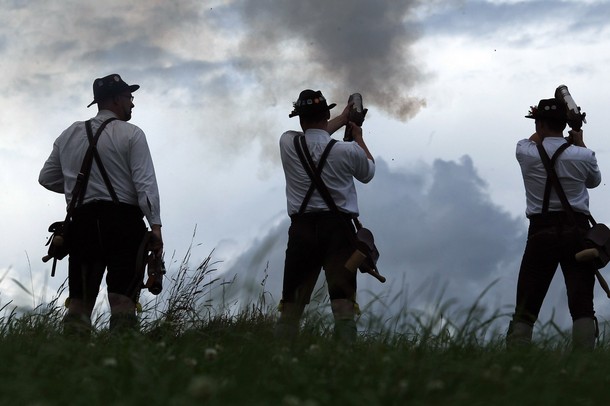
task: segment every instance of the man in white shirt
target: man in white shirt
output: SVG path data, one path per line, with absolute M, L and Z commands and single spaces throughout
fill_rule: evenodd
M 589 197 L 587 189 L 597 187 L 602 180 L 594 152 L 585 147 L 582 131 L 570 130 L 567 139 L 563 137 L 567 116 L 564 102 L 556 99 L 544 99 L 525 117 L 534 119 L 536 131 L 530 138 L 519 141 L 516 150 L 516 157 L 521 167 L 526 193 L 526 214 L 530 222 L 527 242 L 520 269 L 517 290 L 515 311 L 506 338 L 508 347 L 531 343 L 533 325 L 536 321 L 545 296 L 558 265 L 561 265 L 567 290 L 569 308 L 573 321 L 573 348 L 590 349 L 594 347 L 597 326 L 593 304 L 594 275 L 595 269 L 591 264 L 575 261 L 575 253 L 582 249 L 582 237 L 589 228 Z M 536 145 L 541 144 L 550 158 L 566 142 L 569 146 L 556 157 L 554 166 L 563 189 L 574 212 L 576 225 L 566 213 L 555 190 L 547 180 L 547 173 Z
M 150 247 L 157 256 L 162 254 L 163 242 L 161 232 L 160 203 L 158 187 L 152 160 L 144 131 L 129 122 L 134 105 L 132 93 L 139 89 L 139 85 L 128 85 L 117 73 L 96 79 L 93 84 L 94 101 L 86 107 L 98 103 L 98 114 L 90 120 L 93 135 L 103 123 L 108 122 L 97 141 L 97 148 L 110 185 L 104 179 L 103 172 L 94 160 L 82 200 L 78 200 L 68 232 L 71 240 L 69 263 L 69 303 L 64 325 L 66 332 L 88 332 L 91 325 L 91 315 L 105 270 L 111 314 L 110 322 L 111 331 L 138 327 L 135 309 L 143 278 L 141 269 L 136 269 L 138 249 L 146 231 L 145 217 L 152 230 L 152 242 Z M 79 196 L 71 196 L 89 143 L 85 122 L 80 121 L 71 125 L 55 140 L 51 154 L 40 172 L 39 184 L 52 191 L 65 194 L 67 205 Z
M 354 178 L 363 183 L 367 183 L 373 178 L 375 170 L 374 160 L 364 141 L 361 128 L 354 123 L 348 122 L 349 106 L 337 117 L 330 121 L 330 111 L 336 104 L 328 105 L 321 91 L 303 90 L 294 104 L 294 110 L 289 117 L 299 116 L 302 132 L 288 131 L 281 136 L 279 143 L 282 163 L 286 179 L 287 208 L 291 219 L 285 262 L 281 311 L 276 330 L 278 337 L 293 338 L 298 332 L 298 325 L 305 306 L 309 301 L 320 272 L 324 267 L 335 324 L 335 337 L 352 341 L 356 334 L 355 313 L 356 273 L 345 268 L 345 263 L 354 250 L 348 233 L 354 233 L 351 218 L 359 214 Z M 308 194 L 312 181 L 305 170 L 297 153 L 294 140 L 304 134 L 306 144 L 316 165 L 320 162 L 321 155 L 331 140 L 330 135 L 344 125 L 351 126 L 354 142 L 337 142 L 329 152 L 321 174 L 322 179 L 340 212 L 336 213 L 329 208 L 318 191 Z

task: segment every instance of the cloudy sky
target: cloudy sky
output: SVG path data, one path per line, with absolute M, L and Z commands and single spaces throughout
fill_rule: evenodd
M 610 1 L 564 1 L 468 0 L 463 1 L 317 0 L 294 2 L 255 0 L 101 2 L 0 0 L 0 127 L 0 211 L 3 221 L 0 249 L 0 302 L 30 306 L 54 295 L 66 272 L 67 260 L 60 263 L 57 278 L 49 279 L 50 265 L 41 263 L 48 224 L 64 217 L 64 197 L 44 190 L 36 180 L 55 138 L 72 122 L 91 118 L 97 111 L 84 107 L 92 100 L 92 79 L 119 72 L 128 83 L 138 83 L 132 122 L 146 132 L 155 162 L 162 199 L 163 230 L 170 276 L 191 246 L 190 259 L 195 265 L 212 253 L 219 272 L 245 286 L 263 281 L 273 300 L 279 300 L 288 222 L 277 142 L 282 131 L 298 128 L 298 122 L 287 117 L 301 89 L 319 89 L 341 109 L 350 93 L 360 92 L 369 111 L 363 131 L 378 165 L 373 182 L 359 186 L 362 222 L 374 231 L 381 254 L 379 269 L 390 280 L 384 285 L 365 275 L 360 276 L 361 306 L 374 302 L 371 312 L 396 311 L 398 306 L 426 310 L 440 300 L 468 308 L 489 285 L 483 303 L 490 313 L 510 314 L 527 224 L 524 215 L 525 200 L 519 168 L 514 156 L 515 143 L 533 132 L 533 122 L 524 118 L 529 106 L 553 95 L 556 86 L 566 83 L 577 103 L 586 111 L 585 141 L 596 153 L 603 175 L 610 173 L 610 146 L 606 108 L 610 103 L 607 68 L 610 63 Z M 567 324 L 567 308 L 562 279 L 557 274 L 541 317 Z M 606 181 L 590 193 L 592 212 L 601 222 L 610 219 Z M 608 301 L 597 287 L 596 307 L 601 320 L 610 318 Z M 35 291 L 35 298 L 26 296 L 14 280 Z

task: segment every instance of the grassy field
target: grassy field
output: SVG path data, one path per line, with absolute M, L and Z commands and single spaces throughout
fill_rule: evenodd
M 403 317 L 410 323 L 392 323 L 392 331 L 364 329 L 356 343 L 346 345 L 332 340 L 332 323 L 324 314 L 325 302 L 308 312 L 300 338 L 292 343 L 277 341 L 273 336 L 274 309 L 265 305 L 264 296 L 237 312 L 201 299 L 212 289 L 223 289 L 221 282 L 209 277 L 209 263 L 205 262 L 193 272 L 184 265 L 166 288 L 162 309 L 157 301 L 146 304 L 142 319 L 142 333 L 114 336 L 109 334 L 100 318 L 96 322 L 96 333 L 88 340 L 69 340 L 61 334 L 62 307 L 54 300 L 25 314 L 19 314 L 6 305 L 0 323 L 0 404 L 8 405 L 309 405 L 597 405 L 606 403 L 606 386 L 610 381 L 610 351 L 603 344 L 590 354 L 572 354 L 562 335 L 550 327 L 537 334 L 538 341 L 531 349 L 514 352 L 505 351 L 500 333 L 489 332 L 489 319 L 476 318 L 473 310 L 460 326 L 447 323 L 439 329 L 439 320 Z

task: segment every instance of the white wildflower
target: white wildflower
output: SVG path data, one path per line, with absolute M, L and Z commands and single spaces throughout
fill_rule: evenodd
M 184 360 L 183 360 L 186 365 L 193 367 L 197 365 L 198 364 L 197 360 L 193 358 L 187 357 L 188 358 L 184 358 Z
M 215 380 L 208 376 L 204 375 L 200 375 L 192 378 L 188 386 L 188 392 L 192 397 L 203 399 L 207 399 L 217 392 L 218 386 Z
M 520 374 L 524 372 L 524 368 L 523 367 L 518 365 L 515 365 L 511 367 L 511 372 Z
M 206 348 L 204 352 L 204 356 L 206 360 L 215 360 L 218 356 L 218 351 L 214 348 Z
M 297 406 L 301 404 L 300 399 L 297 397 L 293 395 L 286 395 L 283 399 L 283 400 L 282 404 L 285 406 Z
M 434 391 L 439 391 L 444 389 L 445 385 L 443 381 L 438 379 L 434 379 L 436 380 L 431 380 L 427 385 L 427 390 L 431 392 Z
M 115 358 L 107 357 L 109 358 L 104 358 L 102 361 L 102 365 L 106 367 L 116 367 L 118 364 L 117 360 Z
M 314 353 L 319 352 L 320 348 L 320 346 L 316 344 L 311 344 L 309 348 L 308 347 L 308 352 L 310 353 Z

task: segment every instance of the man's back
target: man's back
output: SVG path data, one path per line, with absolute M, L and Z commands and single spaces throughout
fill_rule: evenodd
M 589 197 L 587 188 L 593 188 L 599 185 L 601 181 L 601 175 L 594 152 L 588 149 L 571 145 L 559 156 L 555 164 L 555 168 L 563 188 L 570 203 L 575 210 L 588 214 L 588 207 Z M 547 176 L 546 171 L 540 157 L 536 144 L 529 140 L 521 140 L 517 145 L 516 157 L 520 164 L 525 186 L 527 202 L 526 215 L 536 214 L 541 212 Z M 566 140 L 561 137 L 546 137 L 542 144 L 550 158 L 555 152 Z M 553 189 L 548 206 L 550 211 L 563 211 L 562 204 Z
M 337 142 L 332 148 L 327 158 L 322 174 L 322 178 L 338 207 L 345 212 L 357 214 L 358 208 L 354 178 L 364 183 L 368 183 L 373 177 L 375 172 L 375 164 L 369 160 L 363 150 L 354 142 Z M 286 190 L 289 214 L 297 213 L 311 183 L 310 179 L 302 165 L 294 146 L 294 138 L 304 134 L 296 131 L 288 131 L 280 137 L 280 150 L 282 162 L 286 178 Z M 318 163 L 323 152 L 330 141 L 330 136 L 326 131 L 314 129 L 306 130 L 305 141 L 315 163 Z M 307 211 L 329 210 L 321 196 L 317 192 L 312 195 Z
M 156 183 L 154 167 L 145 135 L 139 127 L 121 120 L 114 120 L 106 126 L 99 138 L 97 148 L 113 188 L 120 202 L 141 207 L 143 211 L 153 223 L 158 219 L 158 191 Z M 67 204 L 71 201 L 74 186 L 89 144 L 84 122 L 75 122 L 62 133 L 55 141 L 53 151 L 40 174 L 39 180 L 42 185 L 56 192 L 65 193 Z M 111 196 L 96 163 L 93 163 L 83 203 L 95 201 L 112 201 Z M 111 111 L 102 110 L 91 121 L 93 135 L 103 122 L 115 116 Z

